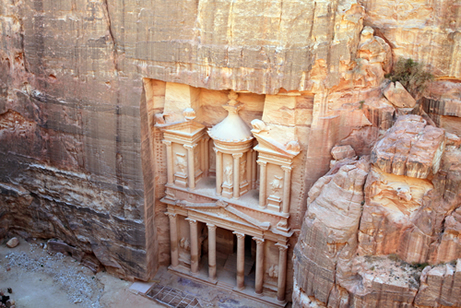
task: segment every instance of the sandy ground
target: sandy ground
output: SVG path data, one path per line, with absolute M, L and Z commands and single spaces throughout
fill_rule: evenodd
M 9 248 L 4 244 L 0 245 L 0 290 L 11 297 L 16 303 L 16 308 L 75 308 L 79 307 L 112 308 L 131 308 L 168 307 L 155 301 L 130 290 L 132 283 L 115 277 L 103 272 L 95 274 L 89 269 L 83 266 L 70 257 L 59 253 L 53 254 L 45 250 L 46 242 L 37 241 L 31 244 L 20 238 L 20 245 L 14 248 Z M 148 285 L 146 292 L 150 287 L 165 290 L 173 290 L 181 299 L 192 298 L 198 300 L 202 307 L 237 308 L 271 308 L 267 304 L 258 302 L 238 294 L 207 285 L 173 273 L 162 267 L 152 281 L 144 285 Z M 12 294 L 7 293 L 8 287 L 13 290 Z M 164 295 L 160 297 L 164 299 L 171 295 Z M 165 294 L 162 290 L 159 294 Z M 179 307 L 183 307 L 180 302 Z
M 108 307 L 120 308 L 133 307 L 141 308 L 148 307 L 166 307 L 128 290 L 132 283 L 112 276 L 104 272 L 95 274 L 89 269 L 81 265 L 73 259 L 58 253 L 52 255 L 43 249 L 45 242 L 39 242 L 30 244 L 20 238 L 20 245 L 14 248 L 9 248 L 4 244 L 0 246 L 0 290 L 11 297 L 16 303 L 16 308 L 62 308 L 93 307 L 97 308 Z M 12 288 L 13 294 L 7 294 L 6 288 Z

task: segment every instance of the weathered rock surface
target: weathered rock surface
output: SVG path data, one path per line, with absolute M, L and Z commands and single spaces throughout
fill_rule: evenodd
M 362 202 L 364 197 L 363 188 L 369 166 L 367 159 L 363 159 L 342 167 L 334 174 L 329 174 L 319 179 L 309 192 L 309 205 L 299 239 L 294 253 L 295 263 L 295 281 L 307 296 L 312 296 L 324 303 L 328 302 L 330 293 L 335 284 L 336 276 L 348 276 L 349 269 L 346 263 L 342 268 L 337 265 L 343 259 L 349 259 L 356 250 L 357 242 L 356 234 L 359 226 Z
M 298 243 L 295 248 L 293 304 L 297 307 L 459 307 L 458 283 L 459 260 L 461 256 L 460 237 L 461 226 L 460 167 L 461 150 L 453 144 L 457 141 L 443 130 L 426 124 L 421 116 L 407 115 L 398 118 L 394 125 L 373 148 L 369 167 L 361 169 L 362 173 L 346 172 L 356 170 L 361 162 L 365 162 L 365 155 L 358 162 L 350 160 L 341 165 L 335 165 L 328 174 L 319 179 L 309 192 L 308 207 Z M 394 169 L 394 158 L 399 156 L 403 166 L 412 157 L 411 163 L 420 168 L 418 172 L 403 172 L 398 168 Z M 425 152 L 420 155 L 410 155 L 418 151 Z M 347 209 L 341 205 L 348 203 Z M 357 205 L 356 200 L 363 200 Z M 347 214 L 348 220 L 342 217 Z
M 415 304 L 419 306 L 436 307 L 457 307 L 461 306 L 461 261 L 459 258 L 455 264 L 456 265 L 449 264 L 441 265 L 434 267 L 429 266 L 424 269 L 421 276 L 421 287 L 415 299 Z
M 445 76 L 456 78 L 461 78 L 461 36 L 459 30 L 461 26 L 459 15 L 459 3 L 451 1 L 438 0 L 431 2 L 412 0 L 401 1 L 397 0 L 382 1 L 364 0 L 360 2 L 364 7 L 366 12 L 365 23 L 375 29 L 379 29 L 379 36 L 383 37 L 392 47 L 395 57 L 411 58 L 417 61 L 422 62 L 431 67 L 438 76 Z
M 149 130 L 165 102 L 166 82 L 215 90 L 233 90 L 269 95 L 299 91 L 294 108 L 277 108 L 269 118 L 278 120 L 288 113 L 295 123 L 282 123 L 281 129 L 302 131 L 301 143 L 309 145 L 296 176 L 303 189 L 311 187 L 329 168 L 331 148 L 335 145 L 351 145 L 358 155 L 369 154 L 381 131 L 389 128 L 394 120 L 395 108 L 382 100 L 382 83 L 391 66 L 392 54 L 420 60 L 431 66 L 436 77 L 461 78 L 461 45 L 459 7 L 451 1 L 422 2 L 415 0 L 397 1 L 346 0 L 334 1 L 231 1 L 179 1 L 174 4 L 160 0 L 138 1 L 0 0 L 0 188 L 0 239 L 15 231 L 26 237 L 59 238 L 90 255 L 95 255 L 103 265 L 129 278 L 149 279 L 159 264 L 169 264 L 168 221 L 159 202 L 164 190 L 165 166 L 153 162 L 166 156 L 158 132 Z M 406 176 L 412 172 L 428 179 L 435 173 L 433 198 L 442 198 L 442 209 L 423 203 L 419 219 L 434 219 L 435 230 L 440 231 L 445 213 L 454 210 L 458 201 L 459 175 L 455 175 L 457 149 L 440 159 L 430 151 L 420 165 L 412 162 L 411 151 L 397 157 L 406 160 L 405 169 L 399 164 L 395 170 Z M 457 120 L 457 99 L 427 96 L 442 103 L 437 108 L 444 111 L 428 113 L 442 127 L 455 134 L 461 133 L 461 127 Z M 416 155 L 422 155 L 440 136 L 437 129 L 428 127 L 414 148 Z M 447 236 L 436 240 L 447 244 L 431 246 L 429 254 L 433 261 L 443 259 L 445 248 L 435 254 L 436 247 L 457 247 L 456 240 Z M 305 200 L 301 200 L 296 220 L 300 222 L 305 209 Z M 215 111 L 203 115 L 211 124 Z M 451 229 L 457 228 L 457 217 L 454 213 Z M 154 97 L 155 102 L 147 102 L 145 97 Z M 156 91 L 152 96 L 145 93 L 152 89 Z M 437 172 L 437 161 L 444 166 Z M 259 115 L 260 110 L 252 110 L 252 115 Z M 345 294 L 338 289 L 335 294 Z
M 348 158 L 353 158 L 356 154 L 354 150 L 350 145 L 346 145 L 346 146 L 334 146 L 331 152 L 333 159 L 338 160 L 340 160 Z
M 364 113 L 372 124 L 382 130 L 386 130 L 393 126 L 396 110 L 394 107 L 385 97 L 379 98 L 381 99 L 376 98 L 368 100 L 363 103 L 363 107 Z
M 416 105 L 416 101 L 406 89 L 402 85 L 400 82 L 390 82 L 389 84 L 383 92 L 384 95 L 391 104 L 398 108 L 412 108 Z
M 9 240 L 8 240 L 6 244 L 9 248 L 13 248 L 19 245 L 19 241 L 18 238 L 14 237 Z
M 437 173 L 440 165 L 441 156 L 445 146 L 445 130 L 428 125 L 422 117 L 414 115 L 401 116 L 393 127 L 389 131 L 377 144 L 371 155 L 371 159 L 374 164 L 384 172 L 411 177 L 425 179 L 432 173 Z

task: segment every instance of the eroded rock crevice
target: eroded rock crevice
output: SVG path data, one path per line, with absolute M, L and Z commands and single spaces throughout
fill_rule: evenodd
M 295 249 L 295 282 L 300 290 L 295 290 L 294 303 L 296 307 L 345 307 L 344 303 L 356 307 L 372 306 L 379 307 L 402 305 L 409 307 L 433 307 L 444 306 L 457 307 L 459 298 L 452 293 L 455 287 L 454 280 L 460 263 L 458 241 L 460 233 L 458 213 L 460 208 L 460 194 L 458 190 L 448 198 L 444 198 L 447 176 L 459 184 L 459 163 L 453 161 L 461 154 L 457 138 L 442 129 L 428 125 L 421 116 L 407 115 L 400 117 L 375 145 L 370 156 L 364 156 L 354 161 L 353 152 L 343 150 L 344 146 L 332 149 L 333 158 L 341 159 L 333 161 L 331 170 L 310 189 L 307 211 L 298 243 Z M 354 217 L 350 195 L 355 187 L 361 198 L 355 201 L 356 213 Z M 349 206 L 347 219 L 343 218 L 344 208 L 338 205 L 345 203 Z M 331 247 L 342 247 L 347 238 L 347 244 L 337 252 Z M 329 292 L 342 287 L 345 292 Z M 337 153 L 350 153 L 342 156 Z M 358 168 L 361 172 L 352 172 Z

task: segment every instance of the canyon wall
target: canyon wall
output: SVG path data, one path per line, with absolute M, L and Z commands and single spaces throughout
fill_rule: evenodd
M 364 155 L 360 158 L 348 156 L 335 161 L 330 171 L 316 182 L 309 193 L 308 208 L 294 255 L 295 278 L 294 307 L 459 307 L 461 303 L 459 295 L 459 278 L 461 267 L 460 225 L 461 193 L 460 138 L 431 125 L 418 115 L 399 116 L 396 122 L 375 145 L 370 155 Z
M 0 229 L 0 238 L 14 232 L 26 237 L 59 238 L 95 257 L 107 268 L 121 276 L 146 280 L 152 276 L 160 264 L 169 264 L 168 221 L 160 204 L 164 167 L 154 165 L 154 157 L 164 155 L 163 147 L 150 132 L 154 114 L 162 109 L 148 99 L 161 97 L 163 93 L 150 93 L 153 82 L 172 82 L 213 90 L 231 90 L 267 95 L 297 91 L 310 99 L 308 105 L 312 112 L 302 136 L 302 142 L 307 145 L 302 178 L 303 186 L 309 188 L 329 170 L 331 148 L 335 145 L 352 145 L 357 155 L 368 155 L 380 132 L 393 126 L 394 114 L 410 112 L 396 108 L 383 94 L 384 75 L 391 70 L 392 62 L 399 56 L 410 57 L 423 62 L 431 69 L 444 87 L 455 89 L 461 76 L 460 47 L 461 10 L 456 1 L 389 1 L 385 2 L 345 0 L 329 1 L 237 1 L 178 0 L 174 3 L 156 0 L 142 2 L 114 0 L 0 0 Z M 414 109 L 452 133 L 460 132 L 452 110 L 457 110 L 459 98 L 457 91 L 438 93 L 439 86 L 429 93 L 421 109 Z M 363 161 L 356 172 L 372 172 Z M 304 215 L 307 202 L 302 200 L 298 218 Z M 407 231 L 409 239 L 415 233 Z

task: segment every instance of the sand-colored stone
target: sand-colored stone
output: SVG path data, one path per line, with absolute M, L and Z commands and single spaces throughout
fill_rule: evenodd
M 424 179 L 431 173 L 437 173 L 440 165 L 441 155 L 445 146 L 445 134 L 444 130 L 426 124 L 426 122 L 422 117 L 414 115 L 406 115 L 399 118 L 396 123 L 377 144 L 371 156 L 372 162 L 384 172 Z
M 19 241 L 18 238 L 14 237 L 12 238 L 11 239 L 7 241 L 6 245 L 10 248 L 14 248 L 19 245 Z
M 154 0 L 145 1 L 20 1 L 0 0 L 0 203 L 0 237 L 5 238 L 10 231 L 33 237 L 59 238 L 101 261 L 109 271 L 130 279 L 150 279 L 159 266 L 169 266 L 171 259 L 169 217 L 165 216 L 166 205 L 160 201 L 166 193 L 168 159 L 161 129 L 156 124 L 181 123 L 188 117 L 209 129 L 227 116 L 221 105 L 226 103 L 229 90 L 237 91 L 244 106 L 239 115 L 248 126 L 253 119 L 262 120 L 269 129 L 266 146 L 278 154 L 301 152 L 292 159 L 291 173 L 276 164 L 266 170 L 276 197 L 281 197 L 280 172 L 291 174 L 288 224 L 295 230 L 301 230 L 308 192 L 315 182 L 328 171 L 332 146 L 349 144 L 359 156 L 369 154 L 380 133 L 392 125 L 392 109 L 381 101 L 383 79 L 399 55 L 422 62 L 438 77 L 446 80 L 429 88 L 428 99 L 436 100 L 438 111 L 426 113 L 450 133 L 459 133 L 457 85 L 461 74 L 459 7 L 449 1 L 422 2 L 418 0 L 362 1 L 351 0 L 331 1 L 192 1 L 181 0 L 176 3 Z M 398 165 L 391 173 L 430 180 L 435 187 L 427 196 L 399 245 L 398 253 L 403 256 L 416 256 L 434 263 L 453 255 L 449 250 L 457 247 L 456 236 L 441 235 L 447 215 L 452 235 L 457 233 L 455 209 L 459 201 L 458 151 L 455 138 L 450 139 L 450 149 L 433 150 L 444 135 L 430 125 L 425 126 L 416 145 L 400 147 L 409 152 L 397 158 L 407 161 L 405 167 Z M 267 266 L 264 270 L 268 290 L 278 284 L 273 273 L 280 251 L 267 249 Z M 217 171 L 211 141 L 203 151 L 192 152 L 195 166 L 208 154 L 210 175 Z M 296 241 L 294 236 L 289 239 L 287 281 L 291 281 L 291 252 Z M 345 287 L 337 286 L 331 292 L 333 298 L 344 300 L 348 294 Z M 418 249 L 407 243 L 430 243 L 428 257 Z M 191 229 L 188 221 L 178 221 L 179 230 L 188 236 Z M 187 255 L 188 246 L 183 240 L 180 255 Z M 391 144 L 385 156 L 400 148 Z M 384 158 L 376 167 L 388 169 Z M 398 114 L 417 112 L 399 109 Z M 288 100 L 287 109 L 278 102 Z M 198 225 L 198 231 L 206 230 L 205 225 Z M 395 190 L 385 186 L 384 192 Z M 346 165 L 338 165 L 335 172 Z
M 429 267 L 425 268 L 421 276 L 421 287 L 415 299 L 415 304 L 419 306 L 436 307 L 440 306 L 447 307 L 457 307 L 461 305 L 461 296 L 459 292 L 461 291 L 461 272 L 460 259 L 454 264 L 441 265 L 434 267 Z
M 353 148 L 349 145 L 345 146 L 334 146 L 331 152 L 333 159 L 337 160 L 341 160 L 347 158 L 353 158 L 356 154 Z
M 427 2 L 416 0 L 408 0 L 403 2 L 398 0 L 380 1 L 365 0 L 361 2 L 366 12 L 365 23 L 375 29 L 379 29 L 379 35 L 392 45 L 395 61 L 400 57 L 407 58 L 422 62 L 430 68 L 436 75 L 457 78 L 461 78 L 461 63 L 460 59 L 461 45 L 461 36 L 458 31 L 461 27 L 461 23 L 459 19 L 459 9 L 455 3 L 439 0 L 432 2 Z
M 460 248 L 459 244 L 460 228 L 459 206 L 460 198 L 459 186 L 460 150 L 455 145 L 458 137 L 446 135 L 443 130 L 427 125 L 420 116 L 408 115 L 400 118 L 375 146 L 372 152 L 372 157 L 378 153 L 393 153 L 389 140 L 406 140 L 404 143 L 418 144 L 418 137 L 436 130 L 436 142 L 422 143 L 434 154 L 442 143 L 446 145 L 438 156 L 437 167 L 428 178 L 423 178 L 389 173 L 381 169 L 378 160 L 371 160 L 372 166 L 361 175 L 350 173 L 356 178 L 365 181 L 362 187 L 363 201 L 358 209 L 358 223 L 356 228 L 351 228 L 347 243 L 339 244 L 338 240 L 344 232 L 344 220 L 339 218 L 346 212 L 340 205 L 351 198 L 340 200 L 344 195 L 344 191 L 337 191 L 341 185 L 335 180 L 343 169 L 358 163 L 350 160 L 342 165 L 338 162 L 325 176 L 319 179 L 309 192 L 309 204 L 299 241 L 295 249 L 293 303 L 295 307 L 439 307 L 455 307 L 459 306 L 458 291 L 457 273 L 459 265 Z M 424 164 L 426 157 L 421 154 L 419 165 Z M 436 265 L 442 263 L 448 264 L 431 267 L 424 264 Z M 349 214 L 347 218 L 352 219 L 357 216 Z M 322 221 L 321 216 L 330 218 Z M 355 208 L 350 204 L 348 210 Z
M 364 113 L 373 125 L 380 129 L 385 130 L 389 129 L 393 125 L 394 121 L 394 116 L 396 111 L 395 107 L 385 98 L 383 97 L 379 99 L 373 99 L 364 101 L 363 106 Z
M 295 265 L 295 281 L 306 297 L 314 297 L 321 302 L 327 303 L 331 289 L 334 287 L 337 273 L 336 266 L 341 260 L 350 258 L 350 254 L 354 252 L 357 244 L 355 235 L 359 226 L 361 210 L 361 204 L 363 200 L 363 187 L 368 170 L 369 164 L 365 158 L 357 162 L 343 166 L 334 174 L 323 176 L 313 187 L 309 193 L 309 205 L 298 243 L 294 252 L 296 260 Z
M 396 83 L 390 82 L 383 92 L 384 95 L 391 104 L 398 108 L 412 108 L 416 105 L 416 101 L 411 95 L 403 86 L 398 80 Z

